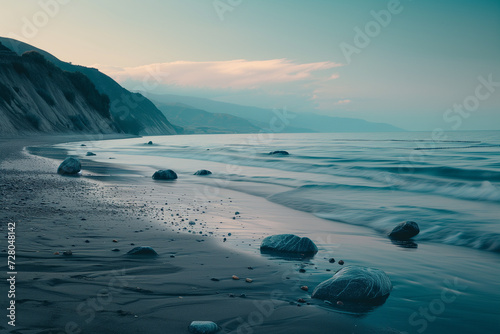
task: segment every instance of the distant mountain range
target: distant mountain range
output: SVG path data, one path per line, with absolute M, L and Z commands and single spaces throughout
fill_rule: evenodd
M 291 111 L 283 110 L 274 110 L 222 102 L 212 100 L 204 98 L 167 94 L 158 95 L 152 94 L 147 94 L 148 98 L 155 102 L 165 114 L 169 117 L 168 110 L 165 106 L 178 104 L 213 113 L 221 113 L 231 115 L 248 121 L 259 128 L 268 129 L 274 125 L 277 128 L 282 129 L 278 132 L 385 132 L 406 131 L 402 129 L 386 123 L 376 123 L 354 118 L 333 117 L 311 113 L 295 113 Z M 277 117 L 282 124 L 275 125 Z
M 255 125 L 246 119 L 235 116 L 229 114 L 208 112 L 204 110 L 193 108 L 189 106 L 181 104 L 174 104 L 170 105 L 164 104 L 158 104 L 158 107 L 171 122 L 183 128 L 178 130 L 178 132 L 184 134 L 205 134 L 228 133 L 256 133 L 261 131 L 261 127 Z
M 124 88 L 108 76 L 95 69 L 64 62 L 47 52 L 25 43 L 9 38 L 0 37 L 0 42 L 6 47 L 19 55 L 29 51 L 35 51 L 42 55 L 49 61 L 62 70 L 74 73 L 79 72 L 89 78 L 99 92 L 108 96 L 110 100 L 110 112 L 113 120 L 117 125 L 120 130 L 127 133 L 145 135 L 161 135 L 176 134 L 175 128 L 167 119 L 156 107 L 153 103 L 139 93 L 132 93 Z

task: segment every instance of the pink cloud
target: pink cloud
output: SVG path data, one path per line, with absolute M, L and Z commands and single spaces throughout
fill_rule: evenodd
M 338 105 L 348 104 L 351 103 L 351 100 L 347 99 L 343 99 L 345 100 L 340 100 L 335 103 Z
M 139 81 L 152 77 L 160 84 L 188 87 L 221 89 L 256 89 L 276 84 L 306 81 L 315 81 L 315 72 L 325 71 L 343 65 L 335 62 L 318 62 L 301 64 L 285 59 L 278 59 L 258 61 L 240 60 L 199 62 L 181 61 L 154 64 L 136 67 L 119 68 L 100 65 L 93 65 L 119 82 L 130 80 Z M 338 75 L 327 74 L 328 80 L 337 79 Z

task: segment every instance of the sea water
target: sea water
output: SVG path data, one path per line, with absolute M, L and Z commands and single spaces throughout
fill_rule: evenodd
M 386 234 L 398 223 L 409 220 L 417 222 L 422 230 L 417 240 L 463 246 L 500 253 L 500 131 L 482 132 L 450 132 L 443 136 L 444 140 L 434 140 L 432 134 L 424 132 L 309 134 L 243 134 L 164 136 L 102 141 L 89 141 L 84 148 L 78 143 L 58 145 L 75 153 L 90 150 L 97 154 L 96 159 L 114 158 L 116 162 L 138 168 L 162 169 L 171 168 L 181 175 L 191 175 L 198 169 L 211 169 L 210 183 L 265 197 L 270 201 L 310 213 L 322 218 L 369 227 L 381 234 Z M 285 149 L 290 155 L 273 155 L 269 152 Z

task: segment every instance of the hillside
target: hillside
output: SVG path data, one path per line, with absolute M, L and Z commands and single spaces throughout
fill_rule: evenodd
M 142 95 L 138 93 L 132 93 L 121 86 L 115 81 L 106 75 L 95 69 L 64 62 L 47 52 L 25 43 L 8 38 L 0 37 L 0 42 L 20 56 L 27 51 L 36 51 L 43 55 L 46 59 L 64 71 L 73 72 L 81 72 L 90 79 L 100 93 L 105 94 L 110 97 L 110 112 L 114 120 L 123 131 L 127 133 L 145 135 L 162 135 L 175 134 L 176 131 L 174 127 L 154 104 Z
M 54 133 L 109 133 L 121 131 L 111 118 L 110 111 L 110 101 L 107 95 L 99 93 L 91 81 L 81 73 L 72 73 L 63 71 L 48 61 L 39 53 L 32 51 L 19 56 L 0 43 L 0 132 L 1 136 L 24 134 L 37 132 Z
M 172 105 L 159 105 L 158 107 L 165 115 L 165 116 L 175 124 L 181 126 L 184 134 L 203 134 L 208 133 L 212 134 L 219 133 L 254 133 L 258 132 L 262 129 L 254 125 L 246 119 L 227 114 L 219 113 L 212 113 L 199 109 L 192 108 L 188 106 L 179 104 Z
M 382 132 L 405 131 L 387 123 L 376 123 L 354 118 L 336 117 L 314 114 L 316 113 L 298 113 L 294 112 L 291 107 L 288 113 L 290 117 L 286 119 L 288 123 L 282 132 Z M 214 113 L 224 113 L 243 118 L 248 120 L 260 127 L 268 127 L 270 122 L 276 115 L 273 110 L 249 106 L 244 106 L 235 104 L 216 101 L 204 98 L 168 94 L 156 95 L 151 94 L 147 96 L 157 103 L 170 104 L 178 103 L 188 105 L 194 108 L 202 109 Z M 281 109 L 277 112 L 282 113 Z

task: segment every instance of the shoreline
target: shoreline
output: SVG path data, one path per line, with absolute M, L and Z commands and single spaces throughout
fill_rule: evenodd
M 112 294 L 118 305 L 134 305 L 129 309 L 123 307 L 116 309 L 114 301 L 101 311 L 95 311 L 95 318 L 83 332 L 97 332 L 109 322 L 130 320 L 122 331 L 127 333 L 144 321 L 150 322 L 147 332 L 156 333 L 166 323 L 173 324 L 172 333 L 186 333 L 190 320 L 209 320 L 226 325 L 226 333 L 250 328 L 254 333 L 289 333 L 298 332 L 329 333 L 333 327 L 339 332 L 396 333 L 400 330 L 415 332 L 421 327 L 409 324 L 409 317 L 422 305 L 428 305 L 441 294 L 446 280 L 459 283 L 455 289 L 459 300 L 446 308 L 452 314 L 441 320 L 428 323 L 437 333 L 442 328 L 449 328 L 452 319 L 472 305 L 477 306 L 476 296 L 486 296 L 485 282 L 493 287 L 498 270 L 492 269 L 477 282 L 472 281 L 471 269 L 481 272 L 492 263 L 498 263 L 498 257 L 478 251 L 467 252 L 460 247 L 422 243 L 417 250 L 399 248 L 368 228 L 332 222 L 269 202 L 265 199 L 231 190 L 219 188 L 218 201 L 196 202 L 197 185 L 181 179 L 175 182 L 153 182 L 151 178 L 123 176 L 114 168 L 97 164 L 91 172 L 85 171 L 82 178 L 61 177 L 55 173 L 58 162 L 35 156 L 23 156 L 21 160 L 37 160 L 25 173 L 43 172 L 41 176 L 59 187 L 73 187 L 85 184 L 88 190 L 78 192 L 79 200 L 68 198 L 62 218 L 77 219 L 78 227 L 69 225 L 43 225 L 44 220 L 32 222 L 61 235 L 42 242 L 35 237 L 28 238 L 32 253 L 44 251 L 44 256 L 32 261 L 35 269 L 60 265 L 50 251 L 73 245 L 59 238 L 76 238 L 70 232 L 75 232 L 79 240 L 71 258 L 80 260 L 79 273 L 57 283 L 48 273 L 38 274 L 34 269 L 31 274 L 37 283 L 41 281 L 52 287 L 34 288 L 34 293 L 63 289 L 75 284 L 88 293 L 72 296 L 68 293 L 65 298 L 77 300 L 61 302 L 78 306 L 99 287 L 103 288 L 115 277 L 101 267 L 109 265 L 118 270 L 118 262 L 128 265 L 123 276 L 132 276 L 138 291 L 123 287 Z M 393 282 L 394 290 L 385 305 L 362 317 L 355 317 L 335 312 L 318 301 L 309 299 L 313 287 L 342 267 L 328 263 L 328 257 L 345 260 L 347 265 L 371 266 L 386 271 Z M 262 238 L 274 233 L 294 233 L 312 238 L 321 250 L 314 258 L 306 261 L 290 261 L 260 255 L 257 248 Z M 161 254 L 157 260 L 146 263 L 127 259 L 122 254 L 134 247 L 131 243 L 151 246 Z M 61 201 L 56 194 L 51 194 L 54 203 L 49 216 L 58 218 Z M 181 231 L 189 226 L 184 218 L 197 220 L 196 236 Z M 500 305 L 498 296 L 493 295 L 479 308 L 487 312 L 492 305 Z M 60 274 L 75 269 L 69 258 L 62 258 L 65 266 L 59 266 Z M 16 170 L 15 163 L 0 164 L 2 170 Z M 60 318 L 86 318 L 73 311 Z M 303 298 L 312 304 L 298 307 L 297 298 Z M 307 284 L 311 289 L 308 294 L 298 288 Z M 262 323 L 256 318 L 251 321 L 250 316 L 262 315 Z M 83 203 L 88 203 L 90 211 L 82 211 Z M 232 219 L 236 211 L 241 212 L 240 218 Z M 239 281 L 231 280 L 232 274 L 241 277 Z M 172 215 L 180 214 L 183 218 L 172 220 Z M 245 277 L 253 278 L 253 283 L 245 283 Z M 175 313 L 174 318 L 165 317 L 169 312 Z M 89 259 L 100 264 L 90 266 Z M 307 273 L 297 272 L 303 266 Z M 120 252 L 111 252 L 112 248 L 119 248 Z M 97 321 L 101 314 L 106 320 Z M 279 295 L 273 295 L 273 291 L 280 291 Z M 98 173 L 105 170 L 112 174 Z M 91 242 L 85 245 L 83 238 Z
M 1 213 L 3 221 L 15 220 L 17 225 L 17 301 L 16 328 L 1 324 L 3 330 L 31 333 L 62 333 L 135 332 L 164 333 L 166 328 L 173 333 L 188 333 L 188 324 L 194 320 L 209 320 L 217 322 L 227 333 L 245 329 L 257 333 L 268 332 L 269 325 L 275 333 L 303 332 L 309 330 L 319 333 L 327 332 L 323 326 L 329 324 L 346 333 L 368 327 L 349 317 L 312 306 L 299 307 L 292 301 L 305 296 L 292 277 L 284 280 L 281 268 L 263 259 L 218 246 L 209 236 L 202 237 L 170 231 L 158 224 L 157 212 L 148 208 L 148 189 L 136 184 L 104 183 L 87 179 L 85 175 L 80 178 L 61 177 L 55 173 L 58 162 L 45 158 L 19 153 L 19 147 L 33 145 L 28 138 L 25 143 L 7 149 L 1 144 L 2 153 L 8 151 L 0 166 L 3 195 L 8 192 Z M 137 245 L 152 246 L 160 255 L 155 259 L 136 259 L 123 255 Z M 193 204 L 185 198 L 190 195 L 185 190 L 182 198 L 175 192 L 159 194 L 163 201 L 168 194 L 176 210 L 185 211 Z M 245 277 L 253 278 L 253 283 L 245 283 Z M 232 280 L 232 275 L 239 275 L 241 280 Z M 64 256 L 63 252 L 72 250 L 72 255 Z

